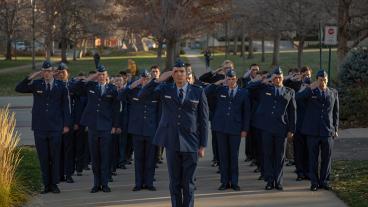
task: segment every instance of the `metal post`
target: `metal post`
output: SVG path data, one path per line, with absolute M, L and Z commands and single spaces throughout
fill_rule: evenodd
M 329 51 L 328 66 L 328 76 L 331 81 L 332 80 L 331 77 L 331 46 L 329 46 Z M 328 83 L 329 87 L 330 85 L 330 81 Z
M 35 70 L 36 69 L 35 62 L 35 1 L 37 0 L 31 0 L 32 6 L 32 70 Z
M 321 22 L 319 22 L 319 48 L 320 52 L 319 50 L 320 55 L 319 53 L 320 57 L 320 63 L 319 65 L 321 70 L 322 66 L 322 31 Z

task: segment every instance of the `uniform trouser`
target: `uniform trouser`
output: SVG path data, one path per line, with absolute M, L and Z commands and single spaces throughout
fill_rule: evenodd
M 331 167 L 331 162 L 332 150 L 334 141 L 332 137 L 322 137 L 308 136 L 307 139 L 308 148 L 309 164 L 309 174 L 312 186 L 313 185 L 320 185 L 322 186 L 328 184 L 330 175 Z M 318 177 L 318 168 L 319 162 L 318 164 L 319 153 L 321 150 L 321 161 L 320 174 Z
M 126 153 L 126 160 L 128 160 L 132 158 L 133 151 L 134 151 L 133 147 L 133 143 L 132 136 L 131 134 L 127 134 L 127 138 Z
M 126 160 L 126 156 L 127 142 L 127 138 L 128 134 L 126 132 L 122 132 L 119 138 L 119 164 L 125 164 Z
M 218 144 L 216 132 L 213 130 L 211 130 L 212 138 L 212 147 L 213 155 L 213 159 L 215 162 L 219 162 L 220 161 L 219 157 L 219 153 Z
M 285 136 L 282 136 L 268 132 L 264 131 L 262 131 L 262 136 L 264 159 L 264 173 L 265 181 L 267 182 L 274 183 L 282 185 L 283 181 L 283 169 L 285 157 L 286 140 Z
M 160 146 L 155 146 L 155 158 L 156 162 L 157 162 L 163 159 L 163 155 L 164 147 Z
M 308 152 L 307 141 L 307 137 L 306 135 L 302 135 L 300 132 L 296 132 L 294 136 L 294 159 L 296 167 L 296 172 L 299 178 L 300 177 L 308 177 L 309 166 L 308 163 Z
M 86 130 L 85 132 L 86 128 L 84 126 L 80 126 L 79 129 L 74 131 L 75 141 L 75 148 L 76 158 L 75 156 L 76 164 L 76 171 L 78 172 L 82 172 L 84 167 L 86 166 L 86 161 L 88 165 L 88 160 L 87 162 L 89 155 L 85 152 L 87 151 L 88 153 L 88 136 Z
M 219 147 L 220 169 L 221 179 L 221 183 L 226 185 L 227 184 L 238 185 L 239 168 L 238 167 L 239 146 L 241 141 L 240 133 L 239 131 L 239 135 L 232 135 L 219 132 L 216 132 L 217 136 L 217 140 L 219 145 Z
M 255 138 L 256 148 L 256 155 L 257 165 L 259 168 L 262 176 L 264 173 L 264 158 L 263 151 L 262 146 L 263 148 L 262 141 L 262 131 L 261 129 L 253 128 L 253 133 Z
M 60 161 L 60 176 L 70 176 L 74 173 L 75 167 L 75 140 L 73 135 L 73 130 L 70 130 L 67 134 L 62 134 L 61 139 Z
M 197 152 L 180 152 L 173 150 L 166 149 L 166 156 L 167 160 L 170 183 L 170 190 L 172 206 L 175 207 L 193 207 L 194 205 L 195 178 L 195 174 L 197 166 L 198 156 Z
M 89 139 L 89 145 L 91 157 L 93 174 L 94 174 L 94 186 L 107 186 L 108 182 L 108 179 L 110 175 L 110 170 L 111 144 L 111 131 L 95 131 L 89 129 L 88 135 Z
M 34 131 L 35 144 L 40 164 L 43 182 L 44 186 L 54 185 L 59 183 L 60 175 L 59 176 L 60 159 L 61 139 L 62 131 Z
M 149 141 L 153 138 L 137 135 L 133 135 L 134 156 L 135 170 L 135 184 L 137 187 L 141 187 L 144 185 L 148 187 L 152 187 L 153 185 L 154 176 L 155 170 L 155 146 Z
M 119 158 L 119 141 L 121 134 L 112 134 L 111 137 L 112 137 L 111 150 L 111 158 L 110 156 L 111 162 L 111 172 L 116 172 L 117 167 Z
M 254 136 L 251 132 L 250 136 L 247 136 L 247 138 L 245 142 L 245 154 L 248 160 L 249 159 L 253 159 L 251 160 L 255 159 L 255 140 L 254 142 L 255 138 Z

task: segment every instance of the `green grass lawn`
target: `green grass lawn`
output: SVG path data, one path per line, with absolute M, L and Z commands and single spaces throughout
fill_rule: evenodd
M 38 159 L 36 151 L 37 150 L 33 147 L 21 147 L 21 151 L 20 152 L 22 159 L 17 169 L 17 178 L 18 176 L 20 182 L 30 194 L 32 194 L 41 190 L 42 184 L 41 173 Z
M 128 59 L 131 59 L 135 61 L 139 69 L 149 69 L 150 65 L 156 64 L 156 56 L 130 56 L 128 57 L 107 57 L 101 58 L 101 63 L 107 67 L 109 74 L 114 75 L 120 71 L 128 69 Z M 10 96 L 17 95 L 15 96 L 26 95 L 30 94 L 21 94 L 14 91 L 16 84 L 32 72 L 31 68 L 23 70 L 8 73 L 0 74 L 0 96 Z M 74 76 L 81 72 L 87 72 L 95 69 L 93 58 L 89 58 L 84 58 L 80 60 L 74 61 L 70 61 L 68 64 L 72 76 Z
M 226 59 L 232 60 L 235 64 L 235 68 L 240 71 L 242 75 L 246 69 L 253 63 L 257 63 L 261 66 L 261 70 L 265 70 L 270 71 L 271 67 L 272 59 L 272 53 L 265 53 L 265 62 L 261 63 L 261 54 L 257 51 L 253 59 L 249 59 L 231 55 L 227 59 L 223 53 L 215 54 L 211 63 L 211 68 L 215 69 L 220 66 L 221 66 L 222 62 Z M 286 74 L 289 68 L 293 68 L 297 66 L 297 52 L 286 51 L 280 53 L 280 65 L 283 69 L 284 74 Z M 303 57 L 303 65 L 307 65 L 311 67 L 315 73 L 319 68 L 319 51 L 313 50 L 309 51 L 305 49 Z M 335 79 L 336 75 L 335 70 L 336 72 L 336 57 L 337 59 L 336 51 L 332 51 L 331 72 L 331 76 Z M 324 50 L 322 53 L 322 63 L 323 67 L 327 72 L 328 66 L 328 51 Z M 204 59 L 203 55 L 200 59 Z
M 363 161 L 335 161 L 333 164 L 333 171 L 332 182 L 333 190 L 337 195 L 340 198 L 351 207 L 364 207 L 368 206 L 368 159 Z

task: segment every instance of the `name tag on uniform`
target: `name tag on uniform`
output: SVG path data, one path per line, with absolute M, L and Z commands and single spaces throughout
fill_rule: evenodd
M 159 101 L 152 101 L 152 103 L 157 103 Z
M 40 93 L 39 94 L 43 93 L 43 91 L 36 91 L 36 93 Z
M 272 94 L 267 92 L 266 94 L 265 92 L 266 95 L 271 96 Z
M 226 95 L 220 95 L 221 98 L 226 98 Z
M 94 94 L 96 93 L 92 90 L 89 90 L 89 92 Z
M 190 100 L 191 103 L 199 103 L 199 101 L 197 100 Z
M 171 99 L 173 97 L 165 95 L 164 97 L 168 99 Z
M 134 97 L 133 99 L 132 97 L 133 100 L 138 101 L 139 99 Z
M 318 96 L 313 96 L 310 98 L 316 99 L 317 97 Z

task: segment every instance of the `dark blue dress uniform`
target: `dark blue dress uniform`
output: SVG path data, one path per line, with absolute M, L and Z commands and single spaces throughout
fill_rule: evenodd
M 206 96 L 202 88 L 197 86 L 188 84 L 180 90 L 176 87 L 175 83 L 165 84 L 159 84 L 152 80 L 140 91 L 138 98 L 143 99 L 150 96 L 153 92 L 162 105 L 162 113 L 158 128 L 153 140 L 154 144 L 166 147 L 166 152 L 170 182 L 170 190 L 172 206 L 177 207 L 186 206 L 194 206 L 194 191 L 195 185 L 194 181 L 198 158 L 198 148 L 207 146 L 208 132 L 208 106 Z M 180 101 L 181 94 L 183 98 Z
M 308 155 L 307 140 L 307 136 L 301 132 L 302 125 L 304 118 L 306 107 L 306 102 L 302 99 L 298 99 L 296 94 L 297 114 L 296 130 L 293 141 L 294 147 L 294 157 L 296 169 L 297 179 L 299 181 L 304 179 L 309 178 L 309 170 Z M 295 92 L 299 92 L 303 84 L 310 84 L 310 80 L 311 79 L 307 78 L 302 81 L 294 81 L 288 80 L 284 81 L 284 85 L 294 89 Z
M 98 188 L 102 185 L 102 188 L 107 187 L 109 178 L 111 171 L 110 165 L 111 159 L 111 131 L 113 127 L 118 128 L 119 126 L 119 108 L 118 93 L 116 87 L 111 84 L 105 84 L 105 88 L 103 94 L 100 88 L 100 84 L 98 82 L 90 81 L 85 83 L 83 82 L 76 87 L 76 91 L 87 96 L 88 100 L 81 119 L 81 124 L 88 127 L 89 146 L 92 164 L 92 168 L 94 175 L 94 187 Z
M 138 94 L 141 89 L 140 85 L 138 88 L 131 89 L 129 87 L 125 89 L 127 94 L 127 100 L 130 104 L 129 112 L 128 133 L 132 134 L 133 138 L 133 142 L 135 167 L 135 186 L 134 190 L 139 190 L 145 187 L 152 190 L 155 170 L 155 147 L 152 143 L 153 136 L 154 136 L 157 128 L 159 116 L 159 104 L 157 100 L 154 95 L 148 96 L 142 100 L 138 98 Z
M 66 182 L 70 183 L 74 182 L 71 176 L 74 172 L 75 168 L 75 140 L 73 134 L 73 119 L 72 121 L 68 127 L 70 128 L 69 132 L 62 135 L 61 144 L 60 165 L 60 177 L 61 175 L 60 181 L 65 181 L 65 177 L 63 176 L 66 176 Z M 72 114 L 71 115 L 72 118 L 73 116 L 74 109 L 73 111 L 74 103 L 74 96 L 72 90 L 72 83 L 69 81 L 63 81 L 68 90 L 69 100 L 70 100 L 69 105 L 70 110 Z M 60 63 L 57 69 L 59 71 L 67 70 L 68 66 L 64 63 Z
M 339 107 L 338 92 L 332 88 L 328 88 L 325 90 L 307 88 L 298 94 L 296 98 L 306 101 L 306 109 L 301 131 L 303 134 L 307 135 L 307 139 L 309 159 L 309 175 L 312 187 L 316 188 L 318 186 L 328 188 L 329 186 L 329 180 L 331 168 L 331 157 L 334 137 L 338 130 L 339 118 Z M 321 149 L 321 164 L 319 176 L 318 175 L 318 164 L 319 152 Z M 317 78 L 320 76 L 328 76 L 323 70 L 317 73 Z
M 61 145 L 61 137 L 64 127 L 70 125 L 70 117 L 68 91 L 63 82 L 54 79 L 50 89 L 48 87 L 44 79 L 34 80 L 29 80 L 26 78 L 16 86 L 16 91 L 22 93 L 33 93 L 32 122 L 32 129 L 34 132 L 35 143 L 41 168 L 43 182 L 45 189 L 55 187 L 59 182 L 60 177 L 59 172 L 60 151 Z M 43 68 L 50 68 L 51 64 L 47 61 L 43 64 Z
M 250 105 L 248 95 L 245 89 L 237 88 L 235 93 L 227 87 L 223 86 L 209 85 L 206 89 L 207 96 L 215 96 L 217 104 L 214 113 L 214 117 L 211 123 L 214 131 L 216 132 L 219 146 L 220 169 L 222 185 L 226 185 L 236 187 L 238 186 L 238 164 L 239 148 L 241 140 L 240 132 L 249 130 L 250 116 Z
M 264 160 L 264 176 L 268 188 L 269 186 L 271 190 L 275 184 L 281 191 L 282 188 L 283 176 L 283 170 L 285 151 L 286 138 L 288 132 L 295 133 L 296 117 L 296 106 L 294 90 L 283 86 L 277 89 L 276 86 L 264 84 L 260 81 L 256 81 L 248 84 L 247 88 L 251 91 L 258 93 L 259 99 L 259 104 L 256 110 L 253 122 L 255 127 L 262 130 L 262 140 Z M 275 74 L 281 74 L 280 69 L 278 69 L 273 72 Z

